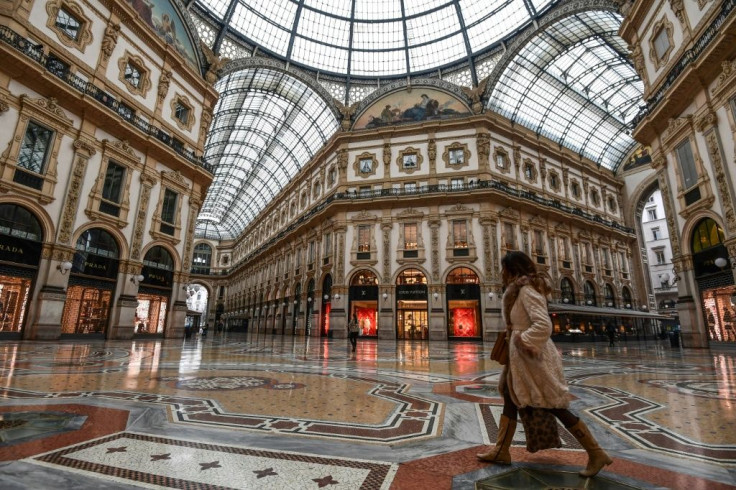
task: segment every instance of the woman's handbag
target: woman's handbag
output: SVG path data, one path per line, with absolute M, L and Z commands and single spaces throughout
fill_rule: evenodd
M 519 409 L 519 413 L 526 437 L 527 450 L 531 453 L 546 449 L 559 448 L 562 446 L 556 417 L 551 413 L 544 409 L 532 407 L 526 407 L 523 409 Z
M 502 330 L 504 331 L 499 332 L 491 353 L 491 359 L 503 365 L 508 364 L 509 360 L 509 349 L 508 334 L 507 330 Z

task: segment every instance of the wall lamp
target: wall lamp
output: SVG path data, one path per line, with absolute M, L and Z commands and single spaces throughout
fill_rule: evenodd
M 130 281 L 137 285 L 144 280 L 144 276 L 139 274 L 140 275 L 137 275 L 131 276 Z
M 494 298 L 494 294 L 491 290 L 491 292 L 488 292 L 488 298 L 489 300 L 493 300 Z
M 68 261 L 64 261 L 57 265 L 57 269 L 61 272 L 62 275 L 65 275 L 71 269 L 73 265 L 72 263 Z
M 329 301 L 330 297 L 329 294 L 325 294 L 323 297 L 324 301 Z
M 340 298 L 340 297 L 339 293 L 335 293 L 334 298 L 335 300 L 339 300 Z
M 439 293 L 435 292 L 434 291 L 433 296 L 433 297 L 436 302 L 439 297 Z
M 388 297 L 388 293 L 384 292 L 382 295 L 382 297 L 385 301 Z
M 311 303 L 312 301 L 312 297 L 308 297 L 307 300 L 307 302 Z

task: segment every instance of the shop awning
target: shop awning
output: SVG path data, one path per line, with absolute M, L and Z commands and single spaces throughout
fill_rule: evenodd
M 600 316 L 615 317 L 627 317 L 657 319 L 670 319 L 673 317 L 646 311 L 641 311 L 630 309 L 603 307 L 550 303 L 548 307 L 550 313 L 563 314 L 573 314 L 598 317 Z

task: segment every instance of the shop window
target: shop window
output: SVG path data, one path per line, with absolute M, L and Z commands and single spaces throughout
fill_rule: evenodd
M 112 295 L 112 291 L 76 285 L 68 287 L 62 323 L 61 334 L 103 334 L 107 325 Z
M 162 334 L 164 331 L 168 302 L 168 298 L 166 296 L 150 294 L 145 294 L 139 293 L 137 297 L 138 301 L 138 305 L 136 309 L 136 323 L 134 329 L 135 334 Z
M 479 278 L 473 270 L 465 267 L 461 267 L 452 270 L 448 275 L 446 290 L 448 317 L 447 321 L 449 337 L 481 337 L 480 309 L 480 295 Z
M 704 311 L 709 340 L 716 342 L 736 342 L 736 310 L 734 309 L 736 304 L 736 288 L 733 286 L 709 289 L 702 292 L 703 311 Z
M 160 231 L 168 235 L 175 235 L 176 214 L 178 194 L 167 188 L 165 190 L 161 213 L 161 226 Z

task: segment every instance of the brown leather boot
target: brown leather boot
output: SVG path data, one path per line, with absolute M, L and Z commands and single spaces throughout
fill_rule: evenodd
M 517 424 L 517 420 L 512 420 L 505 415 L 502 415 L 500 421 L 497 442 L 495 446 L 489 451 L 485 453 L 477 454 L 478 459 L 483 461 L 501 464 L 511 464 L 511 458 L 509 449 L 513 439 Z
M 577 423 L 568 429 L 584 448 L 588 454 L 588 462 L 585 470 L 580 471 L 578 474 L 584 477 L 594 477 L 605 465 L 610 465 L 613 461 L 603 449 L 598 444 L 583 421 L 580 418 Z

